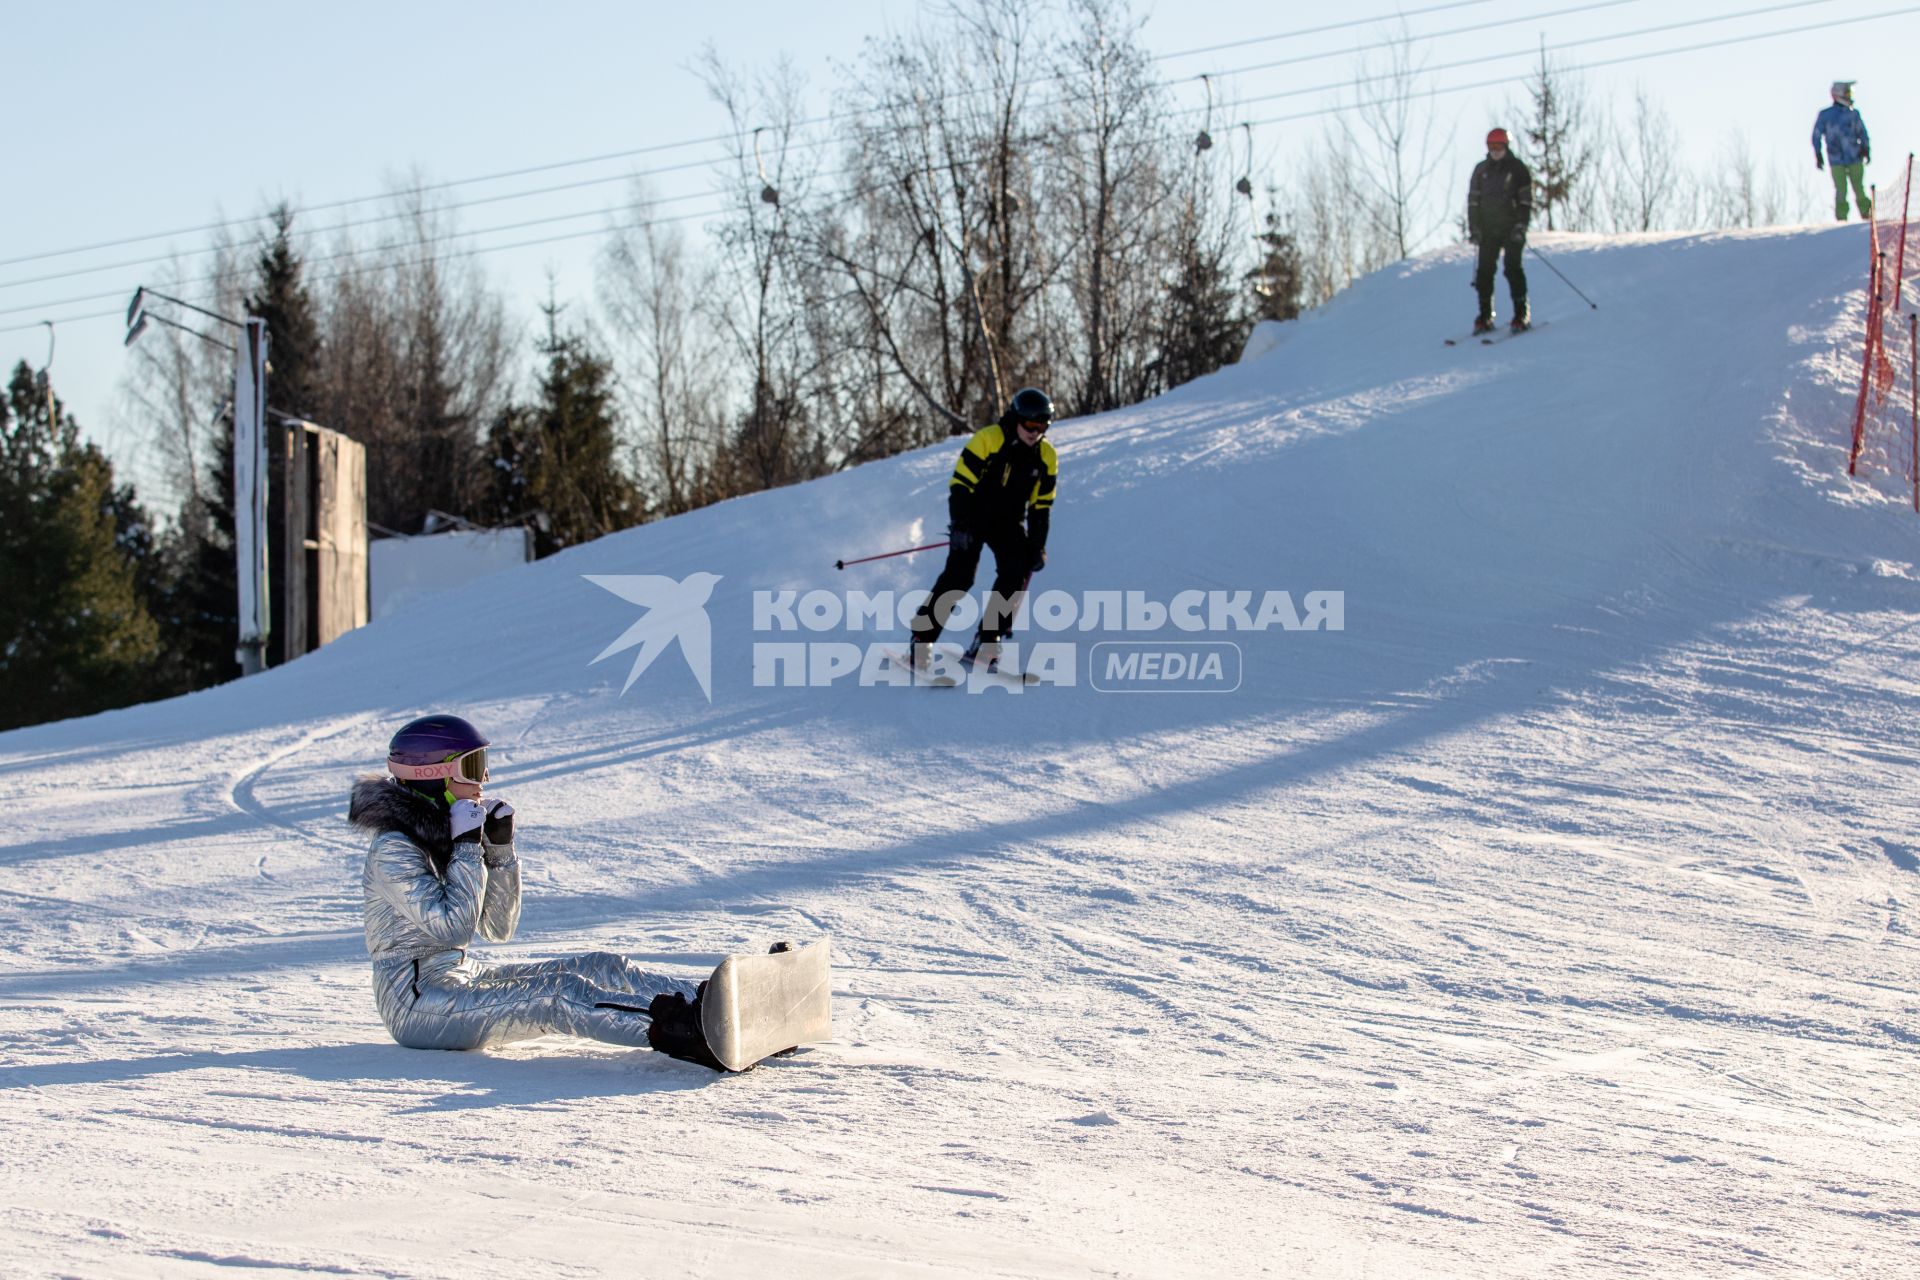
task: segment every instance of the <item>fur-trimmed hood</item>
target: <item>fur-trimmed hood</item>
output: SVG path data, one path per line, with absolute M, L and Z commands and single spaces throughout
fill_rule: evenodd
M 394 778 L 369 774 L 358 779 L 351 789 L 348 820 L 353 825 L 374 834 L 397 831 L 429 855 L 437 874 L 443 875 L 453 853 L 448 811 L 437 802 L 410 789 Z

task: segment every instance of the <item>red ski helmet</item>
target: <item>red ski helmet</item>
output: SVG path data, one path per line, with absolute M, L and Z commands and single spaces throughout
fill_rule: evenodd
M 1496 127 L 1489 132 L 1486 138 L 1486 144 L 1489 149 L 1496 147 L 1506 148 L 1509 144 L 1509 137 L 1504 128 Z

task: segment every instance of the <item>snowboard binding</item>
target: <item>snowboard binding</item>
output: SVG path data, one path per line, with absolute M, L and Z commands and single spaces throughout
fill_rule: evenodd
M 676 992 L 655 996 L 648 1006 L 649 1019 L 648 1042 L 654 1050 L 684 1061 L 694 1062 L 717 1072 L 725 1072 L 726 1068 L 715 1056 L 706 1041 L 701 1022 L 701 1001 L 708 983 L 701 982 L 694 999 L 689 1002 L 683 993 Z

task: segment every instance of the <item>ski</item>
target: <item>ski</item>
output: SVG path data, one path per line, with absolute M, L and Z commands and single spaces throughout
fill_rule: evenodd
M 1546 327 L 1546 321 L 1532 322 L 1527 328 L 1519 330 L 1508 330 L 1504 332 L 1482 337 L 1480 341 L 1482 345 L 1494 345 L 1523 335 L 1538 329 Z
M 1452 347 L 1477 340 L 1479 345 L 1494 345 L 1527 332 L 1546 327 L 1547 321 L 1537 321 L 1532 323 L 1525 329 L 1516 332 L 1510 329 L 1499 330 L 1486 334 L 1476 335 L 1470 334 L 1463 338 L 1448 337 L 1442 340 L 1445 346 Z
M 960 660 L 970 674 L 982 674 L 1029 686 L 1040 683 L 1038 677 L 1030 673 L 1023 672 L 1005 665 L 997 658 L 991 659 L 983 665 L 970 653 L 962 656 Z
M 1022 672 L 997 663 L 984 667 L 974 663 L 969 666 L 969 671 L 1015 683 L 1031 686 L 1039 683 L 1039 678 L 1032 673 Z
M 955 687 L 959 682 L 954 677 L 942 674 L 935 674 L 913 667 L 908 651 L 885 650 L 885 657 L 890 664 L 909 673 L 913 678 L 913 683 L 915 687 L 945 688 Z

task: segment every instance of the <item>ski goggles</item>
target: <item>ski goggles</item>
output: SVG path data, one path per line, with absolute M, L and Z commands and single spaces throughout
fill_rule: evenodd
M 1023 420 L 1018 423 L 1019 427 L 1034 434 L 1043 435 L 1047 432 L 1050 424 L 1045 422 L 1027 420 Z
M 422 781 L 442 779 L 458 779 L 482 784 L 488 780 L 487 748 L 481 747 L 448 758 L 440 762 L 425 764 L 409 764 L 388 760 L 388 769 L 394 777 L 407 781 Z

